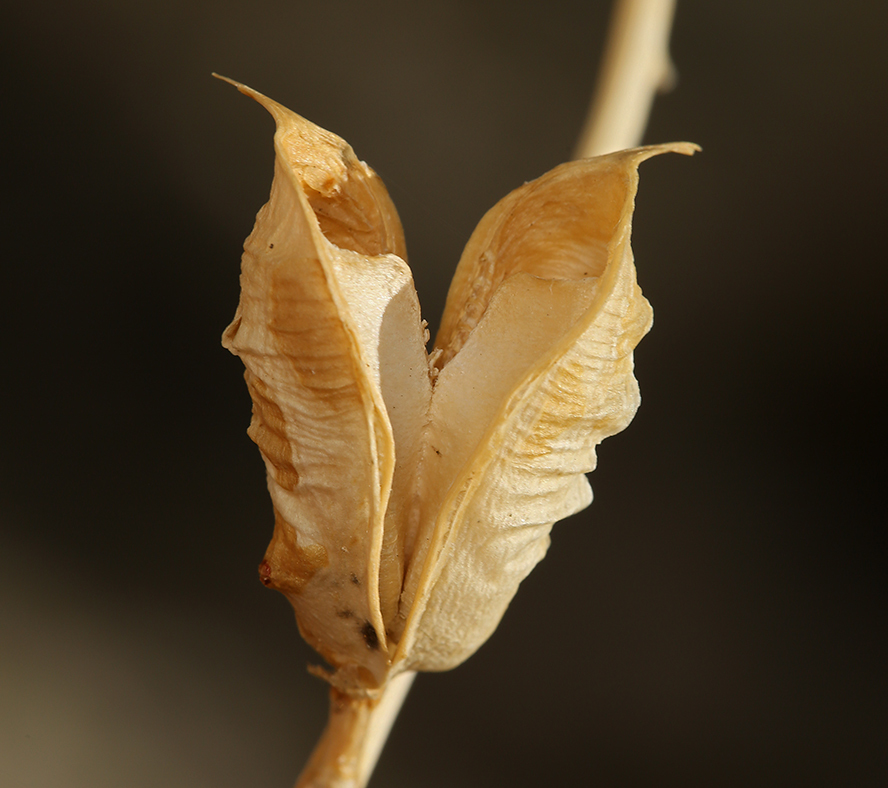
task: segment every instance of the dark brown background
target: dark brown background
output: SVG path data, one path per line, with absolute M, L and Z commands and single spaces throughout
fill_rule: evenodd
M 262 588 L 255 574 L 272 526 L 259 455 L 245 435 L 250 408 L 238 361 L 221 349 L 218 338 L 236 306 L 240 247 L 271 184 L 272 121 L 259 107 L 208 75 L 214 70 L 246 82 L 346 138 L 382 174 L 399 206 L 426 315 L 436 322 L 453 265 L 476 220 L 501 196 L 568 157 L 585 111 L 609 10 L 605 3 L 346 2 L 13 2 L 3 4 L 4 222 L 2 434 L 0 438 L 0 786 L 44 788 L 290 786 L 324 724 L 325 691 L 303 668 L 314 657 L 300 641 L 286 602 Z M 641 285 L 654 305 L 657 325 L 636 353 L 644 403 L 631 428 L 602 445 L 592 508 L 555 528 L 550 554 L 525 583 L 494 638 L 451 674 L 420 677 L 383 756 L 374 786 L 880 786 L 886 783 L 885 539 L 875 492 L 884 484 L 885 210 L 888 5 L 866 2 L 680 0 L 672 46 L 680 84 L 656 106 L 646 140 L 690 139 L 705 147 L 696 158 L 665 157 L 643 165 L 634 243 Z

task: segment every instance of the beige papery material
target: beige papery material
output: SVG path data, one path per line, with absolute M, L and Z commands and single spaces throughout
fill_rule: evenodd
M 262 582 L 288 596 L 302 634 L 333 668 L 322 672 L 332 685 L 330 722 L 299 786 L 364 786 L 414 671 L 449 670 L 470 656 L 492 633 L 521 582 L 546 552 L 553 523 L 589 505 L 592 495 L 585 474 L 596 466 L 595 445 L 627 426 L 640 402 L 631 351 L 651 325 L 651 309 L 638 288 L 629 241 L 639 162 L 668 150 L 690 155 L 696 147 L 687 143 L 652 146 L 565 164 L 512 192 L 486 213 L 466 246 L 450 289 L 443 322 L 431 355 L 408 265 L 398 215 L 379 177 L 341 140 L 244 85 L 232 83 L 262 104 L 276 120 L 274 180 L 269 201 L 260 211 L 243 253 L 240 304 L 222 342 L 243 360 L 254 407 L 249 433 L 263 454 L 275 516 L 274 533 L 260 570 Z

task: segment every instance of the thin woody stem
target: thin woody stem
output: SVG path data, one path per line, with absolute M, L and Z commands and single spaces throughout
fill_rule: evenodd
M 573 157 L 580 158 L 598 155 L 640 145 L 655 93 L 669 87 L 675 76 L 668 53 L 668 44 L 676 0 L 617 0 L 612 16 L 604 53 L 592 102 Z
M 391 680 L 378 698 L 360 698 L 347 695 L 331 687 L 330 694 L 330 712 L 327 726 L 302 774 L 294 788 L 364 788 L 369 780 L 388 735 L 415 677 L 415 673 L 404 673 Z

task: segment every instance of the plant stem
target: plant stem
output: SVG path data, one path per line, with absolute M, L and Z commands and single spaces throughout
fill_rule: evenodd
M 574 156 L 584 158 L 636 146 L 641 142 L 655 93 L 670 86 L 675 76 L 668 53 L 668 42 L 676 0 L 616 0 L 594 95 Z
M 376 698 L 364 698 L 347 695 L 334 688 L 330 689 L 330 710 L 328 724 L 297 783 L 295 788 L 365 788 L 392 726 L 411 686 L 416 673 L 403 673 L 391 680 Z

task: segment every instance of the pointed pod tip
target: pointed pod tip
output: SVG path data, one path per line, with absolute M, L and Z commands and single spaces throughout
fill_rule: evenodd
M 274 118 L 278 126 L 284 121 L 288 119 L 297 119 L 304 122 L 304 119 L 282 105 L 243 83 L 237 81 L 215 72 L 211 72 L 212 76 L 233 86 L 241 93 L 252 98 L 264 107 Z
M 702 152 L 702 147 L 695 143 L 685 141 L 679 142 L 669 143 L 665 145 L 668 151 L 674 152 L 690 156 L 697 152 Z
M 635 164 L 639 164 L 644 161 L 655 156 L 670 152 L 690 156 L 702 150 L 701 146 L 690 142 L 682 141 L 680 142 L 674 142 L 650 145 L 634 148 L 623 152 L 633 160 Z
M 652 157 L 671 152 L 690 156 L 697 152 L 703 151 L 701 147 L 695 143 L 680 141 L 642 146 L 620 150 L 579 160 L 590 162 L 598 160 L 603 161 L 630 163 L 633 167 Z
M 247 95 L 254 97 L 262 94 L 257 94 L 255 91 L 244 84 L 220 74 L 216 72 L 211 72 L 211 75 L 215 78 L 225 82 L 237 88 L 241 92 Z

